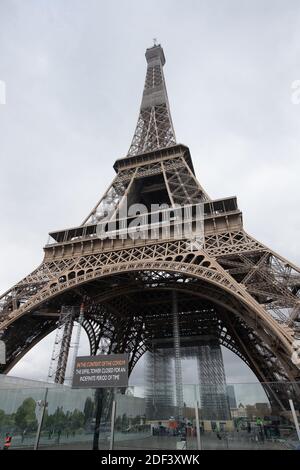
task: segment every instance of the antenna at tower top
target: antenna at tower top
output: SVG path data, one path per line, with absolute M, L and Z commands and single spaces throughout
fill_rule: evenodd
M 153 38 L 154 47 L 155 46 L 157 46 L 157 38 Z

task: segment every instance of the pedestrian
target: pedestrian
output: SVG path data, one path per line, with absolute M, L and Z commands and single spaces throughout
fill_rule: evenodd
M 12 439 L 12 435 L 11 437 L 10 433 L 6 433 L 5 439 L 4 442 L 3 450 L 9 450 L 9 449 L 11 445 Z
M 59 444 L 60 443 L 61 433 L 61 429 L 58 429 L 56 443 Z
M 26 429 L 24 429 L 22 433 L 21 443 L 22 442 L 23 443 L 25 439 L 26 435 Z

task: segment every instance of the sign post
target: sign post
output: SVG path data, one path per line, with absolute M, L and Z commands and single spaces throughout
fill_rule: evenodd
M 87 356 L 80 356 L 76 358 L 73 375 L 72 388 L 103 388 L 124 387 L 128 387 L 128 354 L 108 354 L 110 355 Z
M 114 444 L 114 429 L 115 425 L 116 407 L 116 402 L 114 399 L 112 405 L 111 423 L 111 428 L 110 445 L 110 450 L 113 450 Z
M 100 425 L 104 399 L 104 388 L 124 387 L 128 387 L 128 354 L 106 354 L 108 355 L 86 356 L 80 356 L 75 359 L 75 365 L 73 373 L 72 388 L 96 388 L 95 398 L 96 410 L 96 418 L 93 443 L 93 450 L 98 450 L 98 443 L 100 431 Z M 111 425 L 110 448 L 112 451 L 114 444 L 114 429 L 116 410 L 116 402 L 114 399 L 112 403 Z
M 36 437 L 34 445 L 34 450 L 38 450 L 39 443 L 40 441 L 41 431 L 43 423 L 46 407 L 48 406 L 47 399 L 48 393 L 48 389 L 47 387 L 45 391 L 44 400 L 37 404 L 40 406 L 41 406 L 40 413 L 39 422 Z

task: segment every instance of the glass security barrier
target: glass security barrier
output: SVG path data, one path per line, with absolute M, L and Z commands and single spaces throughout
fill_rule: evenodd
M 78 390 L 69 388 L 61 390 L 50 389 L 47 398 L 47 409 L 42 423 L 39 444 L 39 449 L 46 448 L 69 450 L 76 449 L 88 450 L 91 449 L 109 449 L 111 430 L 111 411 L 113 395 L 113 391 L 104 389 L 100 389 Z
M 33 449 L 38 426 L 38 404 L 43 398 L 45 391 L 46 390 L 37 388 L 32 389 L 26 388 L 0 389 L 0 441 L 1 449 L 3 449 L 4 441 L 7 434 L 12 435 L 11 448 L 15 448 L 22 449 L 26 448 Z
M 298 411 L 298 421 L 299 419 L 299 384 L 275 383 L 263 384 L 255 383 L 253 384 L 230 384 L 226 386 L 226 395 L 228 406 L 224 414 L 225 407 L 218 405 L 223 402 L 222 394 L 213 395 L 213 401 L 206 397 L 207 389 L 202 391 L 202 396 L 200 413 L 201 425 L 201 440 L 203 449 L 225 448 L 236 450 L 240 449 L 259 450 L 288 450 L 300 448 L 296 427 L 292 414 L 290 399 Z
M 225 386 L 209 385 L 183 385 L 181 401 L 177 406 L 173 388 L 166 390 L 164 384 L 155 384 L 155 392 L 148 388 L 140 386 L 132 386 L 125 389 L 98 389 L 78 390 L 65 386 L 45 386 L 38 388 L 27 388 L 20 385 L 13 388 L 3 387 L 0 381 L 0 444 L 2 449 L 7 434 L 12 437 L 10 449 L 33 449 L 38 441 L 38 449 L 60 449 L 64 450 L 79 449 L 113 449 L 180 450 L 212 449 L 287 450 L 300 449 L 300 445 L 295 418 L 299 420 L 300 400 L 299 383 L 273 383 L 229 384 Z M 115 405 L 115 415 L 112 423 L 113 402 Z M 293 417 L 291 405 L 296 410 Z
M 94 448 L 109 449 L 111 422 L 111 416 L 112 392 L 108 390 L 97 391 L 93 389 L 89 390 L 77 390 L 67 387 L 49 388 L 29 388 L 1 389 L 0 383 L 0 444 L 2 449 L 7 433 L 12 437 L 10 449 L 33 449 L 36 443 L 39 424 L 43 413 L 43 419 L 39 431 L 38 449 L 90 449 Z
M 300 444 L 289 400 L 293 402 L 299 420 L 300 397 L 299 384 L 276 383 L 270 384 L 251 383 L 253 384 L 229 384 L 225 386 L 211 385 L 183 385 L 183 399 L 180 407 L 174 405 L 174 397 L 166 392 L 158 393 L 163 390 L 164 385 L 155 384 L 156 394 L 149 393 L 149 389 L 145 390 L 140 387 L 132 387 L 126 390 L 125 396 L 119 393 L 115 395 L 117 412 L 115 424 L 114 443 L 115 449 L 186 449 L 195 450 L 199 448 L 215 450 L 228 449 L 237 450 L 241 449 L 258 450 L 285 450 L 300 449 Z

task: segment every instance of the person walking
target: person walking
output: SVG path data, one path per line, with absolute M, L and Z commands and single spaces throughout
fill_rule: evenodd
M 12 440 L 12 436 L 8 433 L 7 432 L 5 438 L 4 443 L 3 450 L 9 450 L 9 449 L 11 445 Z

